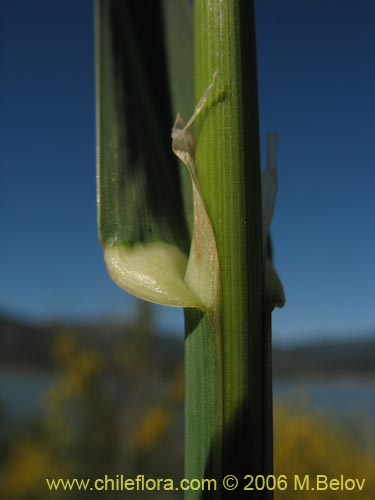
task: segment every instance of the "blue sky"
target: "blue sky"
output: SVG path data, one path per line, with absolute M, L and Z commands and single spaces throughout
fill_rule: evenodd
M 353 3 L 338 1 L 259 1 L 257 5 L 257 25 L 261 138 L 274 129 L 279 132 L 279 192 L 272 230 L 278 271 L 285 285 L 288 306 L 274 313 L 274 332 L 277 341 L 306 340 L 315 336 L 337 337 L 375 330 L 374 200 L 375 168 L 374 112 L 375 108 L 375 37 L 373 28 L 375 2 L 362 0 Z M 62 318 L 81 320 L 134 314 L 135 301 L 115 286 L 107 276 L 97 238 L 96 220 L 93 7 L 91 0 L 44 1 L 40 0 L 0 0 L 0 136 L 1 158 L 0 185 L 0 310 L 26 319 L 39 320 Z M 161 329 L 183 331 L 182 311 L 166 308 L 155 308 L 158 323 Z

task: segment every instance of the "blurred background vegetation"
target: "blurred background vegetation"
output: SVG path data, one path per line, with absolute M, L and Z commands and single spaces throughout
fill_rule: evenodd
M 93 478 L 123 474 L 128 477 L 144 474 L 149 477 L 183 478 L 184 391 L 183 362 L 183 340 L 175 336 L 161 335 L 155 331 L 151 305 L 140 301 L 138 314 L 132 323 L 106 322 L 84 325 L 49 324 L 43 327 L 31 326 L 3 316 L 0 321 L 0 348 L 1 354 L 0 389 L 1 409 L 0 436 L 1 498 L 5 500 L 43 500 L 49 498 L 80 498 L 83 492 L 48 492 L 44 478 Z M 325 474 L 333 478 L 343 473 L 346 477 L 366 478 L 365 492 L 356 497 L 365 500 L 374 499 L 375 489 L 373 467 L 375 459 L 374 410 L 374 343 L 364 341 L 359 343 L 309 345 L 276 349 L 274 353 L 275 395 L 275 473 L 291 477 L 295 474 Z M 284 492 L 277 492 L 276 499 L 335 498 L 332 492 L 295 492 L 289 489 Z M 179 493 L 133 493 L 131 498 L 183 498 Z M 339 492 L 341 498 L 353 498 L 353 492 Z M 122 492 L 106 493 L 106 498 L 116 498 Z M 103 498 L 100 493 L 89 492 L 90 498 Z
M 1 128 L 2 171 L 0 225 L 2 229 L 0 299 L 0 500 L 44 500 L 48 498 L 82 498 L 83 492 L 48 492 L 45 477 L 94 477 L 117 474 L 180 478 L 183 474 L 183 349 L 182 328 L 160 328 L 165 309 L 156 316 L 147 304 L 133 301 L 109 282 L 97 240 L 95 206 L 93 14 L 93 1 L 0 0 Z M 367 479 L 364 492 L 355 497 L 366 500 L 375 498 L 373 466 L 375 459 L 375 352 L 373 310 L 373 234 L 365 214 L 373 215 L 373 107 L 375 74 L 373 60 L 373 6 L 361 1 L 357 10 L 339 1 L 277 4 L 271 1 L 258 1 L 257 10 L 261 136 L 277 127 L 281 134 L 280 169 L 280 200 L 274 232 L 277 263 L 287 291 L 288 307 L 275 315 L 276 344 L 274 354 L 275 473 L 280 474 L 323 474 Z M 277 492 L 276 498 L 353 499 L 352 492 L 292 492 Z M 175 54 L 184 85 L 173 92 L 192 92 L 187 77 L 186 55 Z M 186 22 L 178 32 L 183 40 L 189 35 Z M 158 498 L 156 492 L 138 494 L 140 498 Z M 192 107 L 177 110 L 188 117 Z M 132 320 L 99 319 L 125 317 Z M 172 493 L 159 498 L 174 498 Z

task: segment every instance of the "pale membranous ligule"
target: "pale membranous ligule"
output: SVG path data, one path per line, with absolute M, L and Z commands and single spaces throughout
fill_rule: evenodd
M 195 145 L 194 136 L 190 126 L 206 104 L 211 90 L 214 85 L 217 72 L 215 72 L 211 83 L 198 103 L 193 114 L 186 124 L 178 114 L 172 130 L 172 148 L 177 157 L 185 164 L 191 176 L 193 197 L 194 217 L 192 240 L 188 264 L 185 276 L 185 280 L 190 289 L 200 298 L 206 309 L 211 309 L 218 300 L 219 274 L 219 263 L 214 232 L 208 215 L 205 206 L 202 194 L 200 190 L 195 168 Z
M 185 126 L 182 118 L 178 115 L 172 130 L 172 148 L 177 157 L 185 164 L 189 171 L 192 183 L 194 214 L 194 225 L 189 258 L 179 249 L 175 246 L 161 241 L 150 243 L 137 243 L 131 246 L 119 245 L 109 245 L 105 247 L 104 254 L 108 271 L 114 282 L 127 292 L 137 297 L 157 304 L 178 307 L 195 307 L 204 310 L 210 310 L 216 302 L 219 279 L 219 267 L 215 239 L 210 220 L 207 214 L 195 171 L 195 144 L 193 132 L 190 128 L 194 120 L 207 103 L 208 96 L 214 84 L 215 74 L 212 82 L 208 87 L 195 109 L 193 114 Z
M 277 133 L 267 134 L 267 155 L 266 168 L 262 173 L 262 212 L 263 234 L 263 239 L 265 262 L 265 274 L 266 296 L 267 306 L 271 308 L 284 306 L 286 301 L 283 286 L 270 258 L 267 254 L 266 249 L 268 235 L 274 213 L 278 179 L 277 178 L 277 153 L 278 137 Z
M 217 72 L 198 103 L 193 114 L 186 124 L 178 114 L 172 130 L 172 148 L 177 157 L 182 161 L 189 171 L 192 183 L 194 222 L 189 258 L 174 245 L 165 242 L 139 243 L 129 246 L 115 244 L 106 246 L 104 252 L 107 268 L 114 282 L 127 292 L 137 297 L 157 304 L 178 307 L 193 307 L 208 311 L 218 305 L 219 289 L 219 261 L 213 229 L 206 209 L 196 174 L 195 157 L 195 141 L 191 126 L 197 116 L 207 104 L 209 95 L 214 85 Z M 277 134 L 268 134 L 267 139 L 267 164 L 262 176 L 262 212 L 266 291 L 267 305 L 272 308 L 285 305 L 285 297 L 283 287 L 270 259 L 266 254 L 266 243 L 274 211 L 277 188 L 277 169 L 276 165 L 277 145 Z

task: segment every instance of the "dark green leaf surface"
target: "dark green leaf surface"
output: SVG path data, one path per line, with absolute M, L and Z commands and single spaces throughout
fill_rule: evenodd
M 193 66 L 193 16 L 192 7 L 189 0 L 163 0 L 164 23 L 165 29 L 165 36 L 172 107 L 174 117 L 178 113 L 187 120 L 192 113 L 194 108 L 194 89 Z M 180 164 L 180 172 L 182 183 L 182 190 L 185 216 L 189 226 L 190 234 L 192 233 L 193 215 L 193 208 L 191 184 L 191 180 L 187 168 Z
M 161 2 L 155 0 L 136 2 L 129 0 L 97 0 L 97 46 L 96 50 L 97 80 L 97 131 L 98 163 L 98 214 L 99 236 L 103 245 L 117 243 L 132 244 L 137 242 L 162 241 L 175 244 L 188 254 L 189 240 L 183 209 L 178 163 L 171 150 L 171 128 L 173 121 L 169 97 Z

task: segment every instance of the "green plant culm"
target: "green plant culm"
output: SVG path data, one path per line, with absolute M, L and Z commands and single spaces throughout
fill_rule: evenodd
M 196 99 L 202 94 L 214 71 L 218 72 L 217 85 L 206 114 L 197 118 L 196 131 L 197 142 L 196 161 L 199 180 L 215 232 L 220 264 L 221 288 L 220 331 L 215 334 L 208 314 L 194 324 L 194 313 L 187 309 L 185 315 L 190 328 L 186 342 L 187 473 L 193 477 L 202 474 L 221 477 L 231 473 L 241 478 L 247 474 L 267 474 L 272 472 L 272 417 L 270 369 L 270 307 L 266 307 L 264 277 L 264 246 L 262 234 L 262 206 L 258 127 L 258 106 L 254 15 L 252 1 L 195 1 L 194 23 Z M 253 497 L 270 498 L 272 493 L 252 492 Z M 197 372 L 197 363 L 205 372 Z M 237 493 L 237 498 L 249 492 Z
M 185 474 L 188 479 L 215 478 L 218 486 L 215 491 L 186 491 L 186 499 L 248 497 L 243 478 L 246 474 L 272 474 L 271 310 L 285 301 L 281 284 L 266 253 L 266 242 L 273 212 L 277 183 L 275 159 L 277 140 L 274 134 L 268 138 L 268 159 L 262 187 L 259 153 L 257 77 L 253 2 L 246 0 L 196 0 L 194 6 L 194 82 L 196 111 L 187 124 L 178 116 L 173 129 L 173 150 L 182 162 L 180 170 L 169 146 L 172 121 L 163 32 L 163 7 L 168 41 L 174 40 L 170 2 L 97 0 L 98 199 L 99 232 L 108 269 L 114 281 L 127 291 L 141 298 L 161 304 L 185 307 Z M 235 473 L 241 482 L 235 494 L 221 487 L 223 476 Z M 178 49 L 168 49 L 169 73 L 172 81 L 178 59 Z M 252 498 L 272 498 L 272 492 L 252 491 Z M 171 85 L 174 108 L 179 107 L 175 82 Z M 180 1 L 181 8 L 186 9 L 186 2 Z

